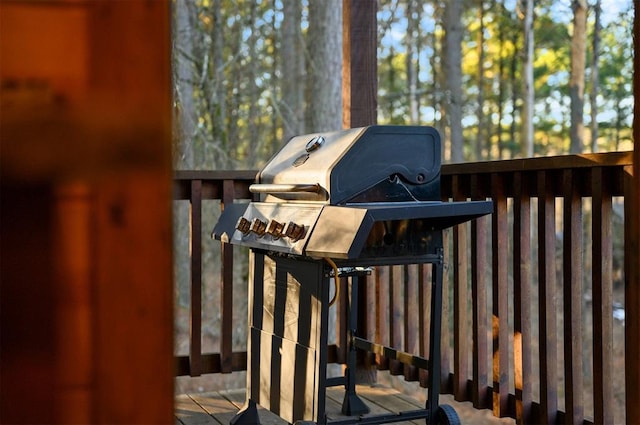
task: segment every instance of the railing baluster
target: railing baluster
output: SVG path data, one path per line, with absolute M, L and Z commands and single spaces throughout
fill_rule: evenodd
M 582 320 L 581 312 L 582 294 L 582 255 L 583 251 L 582 232 L 582 208 L 581 197 L 578 191 L 573 170 L 563 170 L 564 213 L 563 260 L 563 282 L 564 346 L 565 424 L 582 424 L 584 415 L 582 387 L 583 389 L 582 366 L 582 334 L 581 330 Z
M 448 269 L 451 265 L 452 260 L 448 254 L 451 250 L 452 236 L 450 228 L 444 230 L 443 241 L 443 252 L 445 253 L 444 266 L 442 296 L 442 317 L 449 319 L 446 321 L 442 320 L 441 331 L 441 359 L 440 366 L 441 378 L 440 391 L 444 393 L 452 393 L 453 389 L 453 383 L 450 379 L 450 376 L 453 371 L 451 366 L 452 360 L 452 338 L 451 329 L 448 322 L 453 318 L 452 304 L 450 301 L 452 298 L 452 284 L 449 277 Z M 437 267 L 434 264 L 431 269 L 432 275 L 436 272 Z M 429 287 L 433 288 L 433 284 Z
M 221 298 L 220 302 L 221 320 L 221 336 L 220 343 L 221 369 L 222 373 L 232 373 L 232 352 L 233 312 L 233 245 L 221 242 L 221 286 L 220 290 Z M 222 200 L 221 207 L 224 211 L 224 205 L 232 203 L 235 197 L 234 180 L 224 180 L 222 186 Z
M 419 313 L 418 317 L 419 327 L 419 355 L 427 359 L 430 347 L 430 335 L 428 330 L 430 329 L 431 301 L 431 291 L 427 289 L 431 280 L 432 265 L 421 264 L 419 267 Z M 419 379 L 421 387 L 427 387 L 428 371 L 422 368 L 419 372 Z
M 539 342 L 540 386 L 541 422 L 547 424 L 555 423 L 558 408 L 557 395 L 557 333 L 556 318 L 557 312 L 555 266 L 556 247 L 555 220 L 555 199 L 553 191 L 553 182 L 549 177 L 547 171 L 538 171 L 538 240 L 539 318 Z
M 592 230 L 592 297 L 593 319 L 593 360 L 594 422 L 606 424 L 614 422 L 612 406 L 613 402 L 612 374 L 613 330 L 612 305 L 613 301 L 612 264 L 612 200 L 610 188 L 610 181 L 604 173 L 602 167 L 592 169 L 591 185 L 593 201 Z
M 640 391 L 638 391 L 637 384 L 640 380 L 640 364 L 637 360 L 640 356 L 640 345 L 637 340 L 640 329 L 640 286 L 637 281 L 640 277 L 640 249 L 639 242 L 627 237 L 624 242 L 625 260 L 624 270 L 625 276 L 625 290 L 624 294 L 626 315 L 625 320 L 625 386 L 626 422 L 631 423 L 640 423 Z M 637 163 L 625 165 L 623 174 L 625 205 L 624 210 L 626 235 L 638 234 L 640 223 L 640 195 L 638 186 L 640 165 L 638 159 L 638 153 L 636 149 L 634 159 Z
M 508 415 L 509 377 L 509 355 L 508 301 L 507 248 L 508 237 L 507 216 L 507 200 L 504 181 L 499 174 L 492 174 L 491 182 L 494 205 L 492 240 L 492 258 L 493 278 L 492 307 L 493 315 L 492 319 L 493 341 L 493 411 L 495 416 L 502 417 Z
M 202 180 L 192 180 L 190 193 L 191 213 L 190 219 L 191 221 L 191 299 L 190 343 L 189 352 L 190 376 L 200 376 L 202 365 L 201 345 L 202 311 L 202 204 Z
M 343 364 L 347 362 L 348 346 L 348 313 L 348 294 L 349 290 L 348 279 L 344 277 L 340 278 L 336 278 L 335 284 L 339 287 L 339 299 L 337 300 L 336 325 L 336 331 L 337 357 L 336 361 Z
M 468 357 L 470 349 L 468 326 L 468 281 L 467 274 L 468 270 L 467 239 L 467 227 L 466 223 L 454 227 L 453 232 L 454 245 L 453 252 L 454 278 L 453 282 L 454 302 L 454 336 L 454 370 L 453 391 L 456 401 L 467 401 L 467 386 L 469 373 L 468 366 Z M 463 201 L 467 199 L 463 191 L 463 184 L 459 176 L 454 176 L 452 187 L 454 201 Z
M 390 279 L 389 267 L 376 267 L 376 284 L 377 288 L 376 307 L 378 313 L 376 329 L 376 339 L 383 345 L 390 346 L 390 325 L 392 321 L 390 314 L 390 305 L 389 301 L 391 297 L 391 292 L 389 279 Z M 376 360 L 379 370 L 389 370 L 389 359 L 380 355 L 376 355 Z
M 514 228 L 513 232 L 514 248 L 513 260 L 514 294 L 514 362 L 516 405 L 516 419 L 518 424 L 532 423 L 533 383 L 533 378 L 531 362 L 531 304 L 532 300 L 531 292 L 531 197 L 525 177 L 520 171 L 514 174 Z
M 404 351 L 411 353 L 418 353 L 418 333 L 419 323 L 417 319 L 418 315 L 418 276 L 417 265 L 404 265 L 404 283 L 405 305 L 404 328 L 405 342 Z M 416 367 L 412 365 L 404 364 L 404 378 L 408 381 L 416 381 L 418 378 L 418 373 Z
M 487 299 L 488 288 L 487 279 L 487 251 L 488 217 L 482 217 L 471 222 L 471 253 L 472 279 L 471 283 L 473 319 L 473 363 L 472 400 L 475 408 L 487 408 L 491 406 L 488 377 L 488 324 Z M 480 195 L 479 180 L 475 175 L 471 180 L 470 190 L 472 199 L 477 200 L 487 199 Z
M 403 300 L 403 266 L 395 265 L 390 267 L 391 274 L 390 291 L 391 310 L 389 327 L 391 347 L 398 348 L 403 347 L 403 326 L 402 321 L 404 317 Z M 403 364 L 393 358 L 389 362 L 389 370 L 392 375 L 400 375 L 404 373 Z

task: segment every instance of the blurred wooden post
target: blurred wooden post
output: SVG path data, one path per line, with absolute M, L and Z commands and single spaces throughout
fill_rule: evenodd
M 126 2 L 49 0 L 45 2 L 15 0 L 0 3 L 1 121 L 2 256 L 1 321 L 0 423 L 173 423 L 173 348 L 171 222 L 171 136 L 170 1 L 131 0 Z

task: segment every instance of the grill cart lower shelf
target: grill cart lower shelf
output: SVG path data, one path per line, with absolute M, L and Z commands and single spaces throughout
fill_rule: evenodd
M 327 345 L 330 277 L 337 270 L 325 260 L 273 255 L 258 249 L 252 249 L 250 261 L 249 311 L 250 334 L 248 343 L 247 384 L 247 399 L 245 405 L 231 421 L 232 425 L 258 424 L 257 404 L 270 410 L 290 423 L 347 424 L 378 424 L 420 419 L 426 419 L 427 424 L 460 424 L 459 418 L 451 406 L 438 404 L 439 389 L 443 262 L 442 249 L 435 255 L 427 256 L 424 263 L 432 263 L 430 339 L 428 360 L 379 345 L 356 336 L 357 306 L 359 278 L 370 271 L 361 267 L 342 267 L 340 277 L 348 274 L 351 287 L 347 365 L 344 377 L 327 378 Z M 355 393 L 355 365 L 357 349 L 383 354 L 428 370 L 428 396 L 425 408 L 393 414 L 368 415 L 369 409 Z M 331 420 L 325 415 L 326 387 L 343 385 L 346 390 L 341 412 L 349 417 Z

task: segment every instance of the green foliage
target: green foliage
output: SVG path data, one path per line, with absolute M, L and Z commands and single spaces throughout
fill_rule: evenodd
M 283 127 L 282 80 L 293 76 L 282 75 L 281 45 L 282 41 L 283 0 L 256 2 L 245 0 L 176 0 L 176 6 L 187 7 L 191 31 L 189 40 L 175 41 L 176 107 L 179 125 L 184 125 L 189 131 L 176 139 L 193 149 L 193 168 L 252 168 L 260 166 L 282 143 Z M 508 158 L 519 152 L 523 37 L 518 2 L 504 0 L 470 1 L 466 2 L 462 22 L 465 29 L 462 46 L 463 96 L 463 125 L 467 159 L 475 158 L 477 142 L 483 157 L 487 159 Z M 411 124 L 411 95 L 418 105 L 418 122 L 444 129 L 447 121 L 443 113 L 443 101 L 447 96 L 443 83 L 447 77 L 441 68 L 443 30 L 441 26 L 443 1 L 412 2 L 414 18 L 419 18 L 418 28 L 407 37 L 409 0 L 380 0 L 378 8 L 378 121 L 382 124 Z M 570 68 L 571 2 L 537 1 L 534 24 L 535 38 L 534 84 L 535 88 L 535 150 L 538 155 L 567 153 L 569 143 L 569 109 L 568 85 Z M 630 130 L 633 101 L 631 90 L 632 68 L 632 12 L 622 8 L 616 16 L 609 13 L 601 35 L 599 83 L 600 89 L 597 102 L 601 150 L 622 149 L 630 143 Z M 305 37 L 309 19 L 307 2 L 303 1 L 300 37 Z M 417 85 L 411 89 L 408 79 L 411 70 L 417 77 Z M 183 22 L 175 25 L 175 39 L 180 39 Z M 186 65 L 190 73 L 177 71 Z M 588 55 L 594 54 L 588 41 Z M 194 125 L 188 129 L 189 116 Z M 311 44 L 322 40 L 306 40 Z

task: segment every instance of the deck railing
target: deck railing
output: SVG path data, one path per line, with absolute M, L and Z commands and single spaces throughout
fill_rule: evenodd
M 496 416 L 512 416 L 522 423 L 603 423 L 624 422 L 624 369 L 635 366 L 624 362 L 624 329 L 613 315 L 624 303 L 624 289 L 617 286 L 623 259 L 614 255 L 624 233 L 623 209 L 632 163 L 632 153 L 610 153 L 447 165 L 442 166 L 442 194 L 444 200 L 493 199 L 494 215 L 455 227 L 445 237 L 446 272 L 443 320 L 442 391 L 453 394 L 458 401 L 471 401 L 476 408 L 491 408 Z M 212 229 L 202 229 L 202 200 L 220 200 L 220 207 L 235 200 L 251 198 L 248 188 L 256 172 L 212 172 L 178 171 L 175 177 L 175 200 L 191 201 L 191 294 L 189 355 L 176 356 L 177 374 L 196 376 L 207 373 L 228 373 L 246 368 L 246 351 L 233 348 L 233 329 L 244 328 L 233 321 L 233 247 L 222 243 L 220 254 L 220 297 L 214 307 L 220 310 L 219 352 L 202 354 L 202 240 Z M 429 265 L 405 265 L 377 268 L 365 282 L 360 311 L 363 325 L 358 331 L 367 339 L 424 357 L 428 352 L 429 290 Z M 426 385 L 426 372 L 377 354 L 365 356 L 365 363 Z M 346 302 L 337 305 L 337 332 L 329 350 L 329 360 L 344 363 L 346 343 Z

